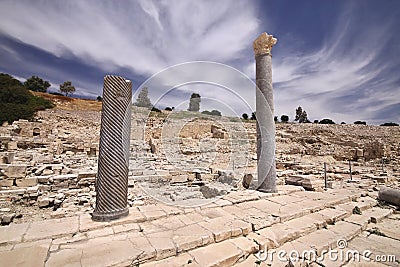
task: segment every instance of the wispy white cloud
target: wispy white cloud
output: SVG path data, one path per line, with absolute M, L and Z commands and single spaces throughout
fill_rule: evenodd
M 382 62 L 380 56 L 390 40 L 391 35 L 395 30 L 390 20 L 379 24 L 373 23 L 366 25 L 354 22 L 357 15 L 355 10 L 348 6 L 339 19 L 340 23 L 333 30 L 331 35 L 319 49 L 281 55 L 273 57 L 273 80 L 275 84 L 275 105 L 277 114 L 288 114 L 293 117 L 296 106 L 301 106 L 306 109 L 311 118 L 320 119 L 326 117 L 330 117 L 338 122 L 343 121 L 351 122 L 361 119 L 371 122 L 378 122 L 374 116 L 380 110 L 399 102 L 400 97 L 399 82 L 397 76 L 392 72 L 394 67 L 399 66 L 399 62 L 394 61 Z M 354 15 L 349 16 L 348 11 Z
M 260 3 L 255 1 L 165 1 L 52 1 L 48 0 L 28 1 L 2 0 L 0 4 L 0 34 L 11 37 L 61 58 L 73 58 L 108 73 L 114 73 L 126 68 L 139 77 L 147 77 L 169 66 L 189 61 L 203 60 L 220 62 L 237 67 L 251 78 L 256 77 L 251 44 L 259 33 L 270 28 L 266 21 L 271 10 L 264 8 L 261 14 L 258 10 Z M 273 48 L 273 78 L 275 89 L 275 115 L 287 114 L 293 116 L 295 108 L 300 105 L 308 111 L 311 119 L 331 118 L 338 122 L 343 121 L 351 122 L 359 119 L 378 122 L 384 118 L 376 118 L 377 114 L 390 114 L 388 120 L 397 120 L 395 111 L 400 99 L 399 81 L 392 69 L 400 69 L 399 61 L 392 58 L 381 59 L 397 30 L 396 19 L 372 10 L 361 12 L 362 5 L 349 4 L 345 6 L 337 20 L 325 35 L 321 47 L 306 48 L 307 40 L 289 31 L 293 42 L 282 42 L 279 38 L 279 24 L 275 26 L 279 49 Z M 200 77 L 216 77 L 223 84 L 236 88 L 238 94 L 242 95 L 253 110 L 255 90 L 240 85 L 240 81 L 214 71 L 190 69 L 176 77 L 165 77 L 157 81 L 166 86 L 196 74 Z M 39 73 L 45 73 L 48 78 L 58 83 L 66 79 L 62 70 L 34 62 L 28 62 L 12 48 L 0 44 L 0 51 L 8 54 L 9 59 Z M 75 82 L 82 92 L 94 95 L 100 94 L 100 86 L 91 84 L 89 79 L 82 79 Z M 222 92 L 206 86 L 215 98 L 234 102 Z M 155 84 L 150 93 L 153 101 L 159 93 Z M 208 91 L 202 93 L 206 98 Z M 300 48 L 294 44 L 302 44 Z
M 259 23 L 256 17 L 254 3 L 245 1 L 137 1 L 34 1 L 1 1 L 0 6 L 0 14 L 2 21 L 0 28 L 0 33 L 6 34 L 51 53 L 60 57 L 67 57 L 71 54 L 83 59 L 88 63 L 95 65 L 106 71 L 112 71 L 121 67 L 131 68 L 137 74 L 148 76 L 168 66 L 186 61 L 199 60 L 212 60 L 222 62 L 226 62 L 237 58 L 240 51 L 251 44 L 252 40 L 258 29 Z

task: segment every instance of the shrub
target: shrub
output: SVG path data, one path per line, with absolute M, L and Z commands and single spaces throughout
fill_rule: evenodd
M 3 73 L 0 73 L 0 87 L 2 88 L 6 87 L 19 86 L 23 86 L 23 84 L 19 81 L 13 78 L 11 75 Z
M 318 123 L 321 124 L 335 124 L 335 122 L 333 120 L 329 119 L 323 119 Z
M 201 114 L 216 116 L 220 116 L 222 115 L 220 111 L 216 110 L 212 110 L 211 112 L 207 110 L 204 111 L 200 113 L 203 113 Z
M 47 90 L 51 85 L 48 81 L 44 81 L 44 80 L 37 76 L 32 76 L 24 82 L 24 86 L 28 89 L 33 91 L 42 92 L 46 92 Z
M 366 125 L 368 124 L 364 121 L 355 121 L 354 124 L 357 125 Z
M 274 122 L 278 122 L 278 116 L 274 116 Z
M 381 126 L 399 126 L 399 124 L 392 122 L 387 122 L 380 125 Z
M 252 120 L 256 120 L 256 112 L 252 112 L 250 120 L 251 119 Z
M 160 113 L 161 111 L 161 110 L 153 106 L 151 110 L 151 111 Z
M 242 117 L 244 120 L 248 120 L 248 114 L 246 113 L 244 113 L 243 112 Z
M 318 124 L 319 122 L 319 120 L 314 120 L 314 122 L 312 122 Z
M 168 111 L 172 111 L 172 108 L 170 107 L 166 107 L 165 110 Z
M 0 74 L 0 110 L 3 110 L 0 113 L 0 123 L 7 121 L 11 123 L 16 120 L 20 119 L 24 119 L 31 120 L 34 116 L 36 111 L 54 107 L 51 101 L 33 95 L 17 80 L 6 74 Z
M 57 92 L 50 92 L 48 93 L 54 95 L 59 96 L 65 96 L 61 93 Z
M 286 123 L 289 121 L 289 116 L 285 115 L 282 115 L 281 118 L 281 122 Z

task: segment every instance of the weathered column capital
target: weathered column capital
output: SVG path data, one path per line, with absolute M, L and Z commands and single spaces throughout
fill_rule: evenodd
M 271 55 L 271 50 L 274 44 L 275 45 L 277 43 L 277 39 L 272 36 L 273 35 L 267 35 L 269 34 L 265 32 L 258 36 L 258 37 L 253 43 L 253 47 L 255 55 L 256 56 L 264 54 L 268 54 Z

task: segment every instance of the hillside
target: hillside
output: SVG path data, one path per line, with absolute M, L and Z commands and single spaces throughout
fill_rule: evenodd
M 58 108 L 68 110 L 92 111 L 101 111 L 101 109 L 102 103 L 98 101 L 94 100 L 82 99 L 78 98 L 74 98 L 46 93 L 38 92 L 32 92 L 34 95 L 42 97 L 51 101 L 55 104 Z

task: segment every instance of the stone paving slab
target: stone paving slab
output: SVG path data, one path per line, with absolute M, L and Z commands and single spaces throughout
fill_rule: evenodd
M 54 219 L 43 221 L 35 222 L 30 224 L 26 233 L 23 238 L 25 241 L 29 241 L 43 239 L 47 238 L 67 235 L 71 235 L 78 232 L 79 228 L 79 219 L 78 215 L 73 217 L 68 217 L 60 219 Z
M 193 256 L 187 253 L 183 253 L 178 256 L 154 262 L 151 262 L 140 265 L 140 267 L 153 267 L 180 266 L 194 267 L 198 267 L 202 266 L 200 265 L 194 261 Z
M 376 228 L 382 233 L 386 236 L 393 239 L 398 240 L 400 241 L 400 224 L 398 220 L 391 219 L 391 215 L 390 217 L 389 215 L 388 220 L 385 220 L 385 223 L 376 223 L 378 224 L 374 225 L 374 228 Z
M 31 223 L 24 223 L 22 224 L 14 224 L 7 226 L 0 227 L 0 245 L 3 244 L 21 242 L 24 234 L 25 234 L 30 224 Z
M 198 248 L 189 252 L 189 253 L 194 259 L 194 261 L 203 267 L 218 266 L 231 266 L 238 261 L 245 253 L 241 250 L 233 243 L 228 240 L 222 242 L 209 245 L 210 246 Z
M 0 228 L 0 247 L 4 257 L 12 263 L 17 261 L 10 259 L 16 249 L 23 249 L 22 245 L 28 245 L 30 241 L 38 240 L 44 243 L 36 247 L 43 247 L 48 241 L 46 256 L 41 265 L 46 259 L 46 266 L 97 266 L 123 266 L 151 261 L 160 262 L 165 259 L 165 264 L 173 262 L 203 266 L 229 266 L 245 255 L 253 253 L 263 247 L 252 240 L 264 238 L 264 247 L 276 247 L 291 239 L 291 246 L 332 245 L 333 240 L 323 240 L 327 235 L 336 238 L 336 232 L 320 228 L 326 225 L 327 220 L 345 211 L 339 209 L 331 214 L 319 214 L 310 212 L 324 209 L 328 202 L 342 203 L 344 199 L 350 202 L 356 193 L 346 190 L 327 192 L 323 195 L 317 192 L 306 192 L 292 186 L 283 187 L 286 191 L 296 196 L 286 196 L 283 192 L 272 194 L 257 193 L 255 197 L 248 194 L 233 194 L 230 199 L 241 203 L 233 205 L 231 201 L 221 199 L 219 203 L 205 207 L 187 208 L 172 207 L 164 204 L 144 206 L 131 208 L 129 215 L 118 220 L 103 223 L 93 222 L 88 214 L 60 219 L 49 220 L 23 225 L 14 224 Z M 307 203 L 310 197 L 318 199 L 312 209 L 306 208 L 302 202 Z M 311 237 L 311 241 L 303 240 L 304 236 Z
M 13 250 L 0 252 L 0 266 L 42 266 L 46 259 L 49 248 L 51 241 L 50 241 L 45 244 L 39 244 L 41 245 L 36 244 L 32 246 L 30 246 L 15 248 Z
M 400 251 L 399 249 L 400 245 L 400 241 L 390 238 L 373 234 L 366 236 L 360 236 L 355 238 L 349 242 L 348 247 L 351 249 L 356 249 L 360 251 L 369 250 L 373 253 L 370 258 L 373 262 L 378 254 L 379 256 L 383 255 L 387 256 L 391 255 L 395 256 L 397 261 L 393 262 L 383 262 L 381 263 L 387 266 L 399 266 L 400 255 Z M 369 266 L 368 264 L 372 262 L 366 262 L 365 266 Z M 351 266 L 358 266 L 356 265 L 348 265 Z M 378 261 L 377 264 L 381 264 Z

